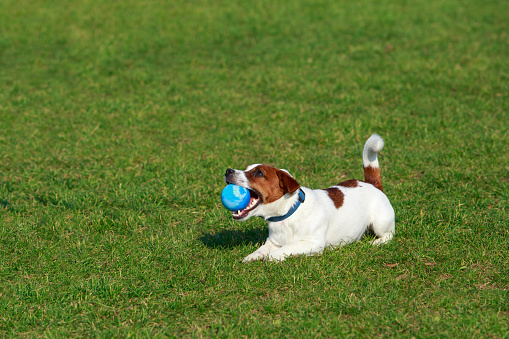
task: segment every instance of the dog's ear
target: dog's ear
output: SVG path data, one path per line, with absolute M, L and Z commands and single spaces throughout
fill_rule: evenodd
M 300 184 L 286 171 L 281 170 L 277 170 L 277 175 L 279 179 L 279 183 L 280 187 L 283 189 L 284 194 L 288 193 L 292 193 L 296 191 L 296 190 L 300 188 Z
M 280 170 L 285 172 L 293 178 L 293 177 L 289 171 L 285 169 L 282 169 Z

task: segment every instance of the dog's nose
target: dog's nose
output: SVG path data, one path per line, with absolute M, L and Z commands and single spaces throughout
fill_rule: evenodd
M 227 176 L 233 174 L 235 171 L 233 169 L 229 168 L 226 170 L 225 176 Z

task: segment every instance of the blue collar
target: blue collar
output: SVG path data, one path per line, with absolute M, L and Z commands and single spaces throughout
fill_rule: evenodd
M 301 190 L 303 189 L 299 189 L 299 198 L 298 200 L 285 215 L 281 216 L 266 218 L 267 221 L 272 222 L 276 222 L 284 220 L 290 217 L 299 207 L 301 203 L 304 203 L 305 199 L 305 193 Z

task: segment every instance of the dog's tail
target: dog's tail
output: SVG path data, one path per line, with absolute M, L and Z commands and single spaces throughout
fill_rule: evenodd
M 377 134 L 372 134 L 366 142 L 364 146 L 363 153 L 363 161 L 365 181 L 366 182 L 371 184 L 380 190 L 383 191 L 381 176 L 377 154 L 377 152 L 381 151 L 384 145 L 383 139 Z

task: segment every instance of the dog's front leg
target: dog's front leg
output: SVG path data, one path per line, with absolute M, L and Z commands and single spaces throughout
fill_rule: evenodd
M 264 245 L 263 245 L 254 252 L 247 256 L 243 259 L 243 262 L 249 262 L 259 260 L 261 260 L 267 257 L 270 253 L 278 248 L 277 246 L 272 243 L 268 238 L 267 240 Z
M 323 252 L 325 245 L 324 243 L 317 241 L 307 241 L 300 241 L 290 244 L 284 246 L 275 250 L 269 254 L 268 260 L 273 261 L 283 261 L 287 257 L 292 256 L 303 255 L 312 255 L 317 254 Z

